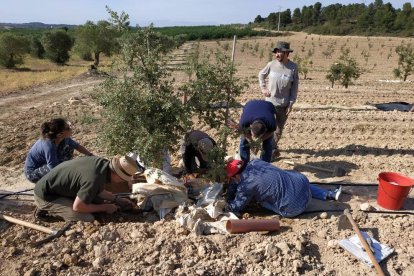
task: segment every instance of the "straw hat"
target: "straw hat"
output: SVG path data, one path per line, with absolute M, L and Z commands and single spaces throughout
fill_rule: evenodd
M 126 156 L 118 157 L 116 156 L 111 159 L 110 166 L 111 170 L 112 170 L 119 176 L 124 180 L 127 181 L 131 180 L 132 176 L 137 173 L 139 169 L 134 159 L 128 156 Z
M 236 160 L 236 159 L 229 162 L 226 167 L 227 176 L 229 177 L 233 177 L 235 175 L 240 171 L 243 166 L 244 162 L 241 160 Z

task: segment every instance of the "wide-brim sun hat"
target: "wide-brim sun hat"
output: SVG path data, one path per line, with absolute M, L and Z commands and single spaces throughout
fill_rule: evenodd
M 235 159 L 229 162 L 228 163 L 226 167 L 227 177 L 232 177 L 238 173 L 241 169 L 243 167 L 244 161 Z
M 276 47 L 271 51 L 274 53 L 278 50 L 284 52 L 293 52 L 292 48 L 291 50 L 290 47 L 290 43 L 283 41 L 278 41 Z
M 134 159 L 128 156 L 124 156 L 120 157 L 116 156 L 111 159 L 110 166 L 110 168 L 120 177 L 124 180 L 127 181 L 131 180 L 133 175 L 140 171 Z
M 204 138 L 200 140 L 199 140 L 197 144 L 197 147 L 199 152 L 201 156 L 204 161 L 208 161 L 208 155 L 211 150 L 212 150 L 213 146 L 214 146 L 212 141 L 208 138 Z

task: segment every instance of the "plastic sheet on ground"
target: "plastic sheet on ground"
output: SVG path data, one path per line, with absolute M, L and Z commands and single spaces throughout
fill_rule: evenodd
M 160 218 L 163 218 L 173 209 L 184 203 L 190 202 L 190 201 L 187 195 L 187 190 L 183 183 L 179 181 L 174 177 L 162 171 L 162 170 L 150 168 L 150 169 L 145 170 L 144 174 L 148 183 L 136 183 L 132 185 L 132 193 L 140 195 L 139 206 L 144 210 L 148 210 L 152 208 L 159 213 Z

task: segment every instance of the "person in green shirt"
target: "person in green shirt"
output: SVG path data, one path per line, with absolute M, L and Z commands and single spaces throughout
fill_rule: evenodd
M 92 213 L 103 212 L 111 214 L 118 210 L 121 207 L 132 207 L 133 203 L 129 200 L 124 198 L 119 198 L 105 189 L 105 184 L 121 185 L 128 181 L 130 185 L 132 178 L 139 170 L 135 160 L 127 156 L 119 157 L 114 157 L 110 160 L 95 156 L 87 156 L 64 162 L 55 167 L 46 175 L 37 182 L 34 191 L 34 197 L 37 208 L 36 214 L 40 215 L 46 212 L 48 215 L 62 218 L 66 221 L 80 221 L 91 222 L 95 219 Z

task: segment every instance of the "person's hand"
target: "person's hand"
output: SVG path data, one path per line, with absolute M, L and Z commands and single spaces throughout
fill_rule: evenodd
M 266 97 L 270 97 L 271 95 L 270 91 L 266 88 L 262 88 L 261 90 L 263 95 Z
M 114 204 L 105 204 L 105 212 L 108 214 L 112 214 L 118 210 L 119 208 L 120 207 Z
M 226 120 L 226 125 L 231 128 L 236 130 L 237 128 L 238 130 L 238 123 L 236 123 L 233 119 L 229 118 Z
M 115 199 L 114 203 L 120 207 L 122 211 L 123 210 L 129 210 L 133 208 L 133 202 L 128 199 L 124 198 L 119 198 L 119 197 Z
M 224 200 L 217 200 L 213 205 L 219 208 L 223 211 L 226 212 L 230 210 L 229 207 L 228 203 Z
M 286 109 L 286 115 L 287 117 L 292 110 L 293 105 L 289 105 Z

